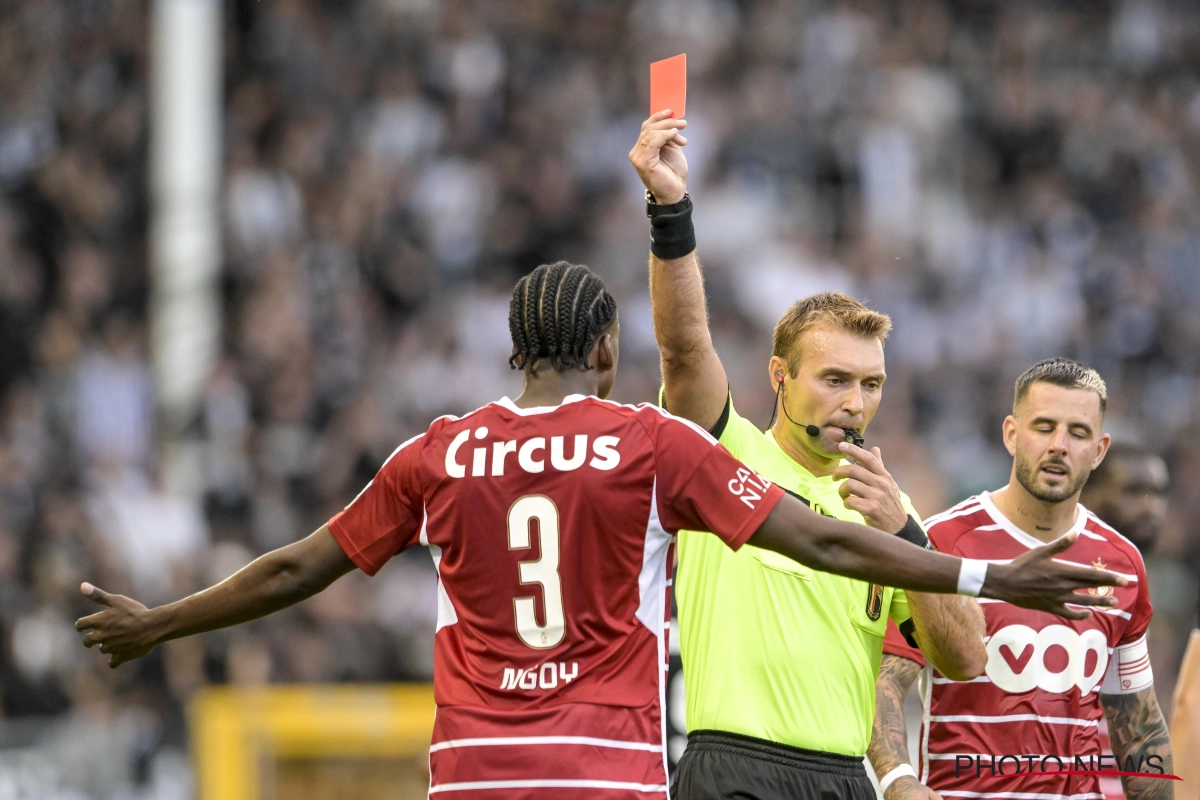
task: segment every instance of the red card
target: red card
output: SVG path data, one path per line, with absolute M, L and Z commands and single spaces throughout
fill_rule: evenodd
M 650 111 L 651 115 L 667 109 L 671 109 L 673 118 L 682 118 L 685 112 L 686 90 L 686 54 L 682 54 L 650 64 Z

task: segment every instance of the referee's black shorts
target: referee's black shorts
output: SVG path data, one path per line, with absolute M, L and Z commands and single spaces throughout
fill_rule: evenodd
M 675 777 L 670 790 L 670 800 L 876 800 L 877 795 L 860 758 L 798 748 L 733 733 L 701 730 L 690 732 L 685 751 L 675 770 Z

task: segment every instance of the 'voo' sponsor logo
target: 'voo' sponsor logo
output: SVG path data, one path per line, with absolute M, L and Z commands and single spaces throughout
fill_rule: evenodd
M 570 684 L 578 675 L 578 662 L 570 662 L 570 672 L 568 672 L 568 664 L 563 662 L 548 662 L 528 670 L 508 667 L 504 669 L 500 688 L 506 690 L 522 690 L 529 691 L 537 689 L 547 690 L 557 688 L 561 678 L 562 684 Z
M 525 440 L 513 440 L 497 441 L 471 449 L 470 474 L 474 477 L 488 476 L 499 477 L 505 474 L 509 456 L 515 455 L 516 467 L 527 473 L 536 474 L 544 472 L 548 466 L 556 471 L 569 472 L 587 465 L 598 470 L 607 471 L 619 466 L 620 454 L 616 448 L 620 440 L 615 436 L 599 436 L 589 443 L 589 435 L 579 434 L 571 437 L 571 452 L 567 454 L 568 436 L 535 437 Z M 472 432 L 468 429 L 458 433 L 451 442 L 445 457 L 445 471 L 450 478 L 464 478 L 467 473 L 467 466 L 458 460 L 460 451 L 469 440 Z M 484 440 L 488 435 L 488 428 L 480 427 L 474 430 L 475 440 Z
M 1064 625 L 1052 624 L 1038 631 L 1024 625 L 1012 625 L 1000 628 L 987 643 L 988 659 L 985 670 L 987 675 L 995 685 L 1007 692 L 1015 694 L 1027 693 L 1035 688 L 1054 693 L 1064 693 L 1077 686 L 1086 696 L 1104 677 L 1109 657 L 1106 637 L 1100 630 L 1090 629 L 1081 633 Z M 1094 652 L 1094 664 L 1087 663 Z

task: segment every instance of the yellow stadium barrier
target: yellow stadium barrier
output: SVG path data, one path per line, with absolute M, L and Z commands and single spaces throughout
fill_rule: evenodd
M 199 800 L 297 800 L 344 797 L 365 800 L 426 797 L 428 785 L 427 756 L 435 709 L 432 686 L 417 684 L 384 685 L 293 685 L 256 688 L 211 688 L 200 694 L 190 707 Z

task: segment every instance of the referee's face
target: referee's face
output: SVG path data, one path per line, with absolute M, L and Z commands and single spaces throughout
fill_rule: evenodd
M 795 376 L 790 375 L 787 362 L 778 357 L 772 357 L 770 366 L 773 388 L 778 388 L 778 376 L 784 379 L 779 401 L 784 407 L 779 414 L 784 428 L 776 427 L 776 435 L 782 433 L 794 442 L 827 459 L 842 459 L 838 444 L 846 440 L 843 428 L 857 428 L 860 432 L 865 431 L 878 408 L 886 375 L 883 345 L 877 338 L 861 336 L 832 325 L 821 325 L 805 332 L 800 339 L 800 357 Z M 817 425 L 821 431 L 818 437 L 809 437 L 803 427 L 809 424 Z

